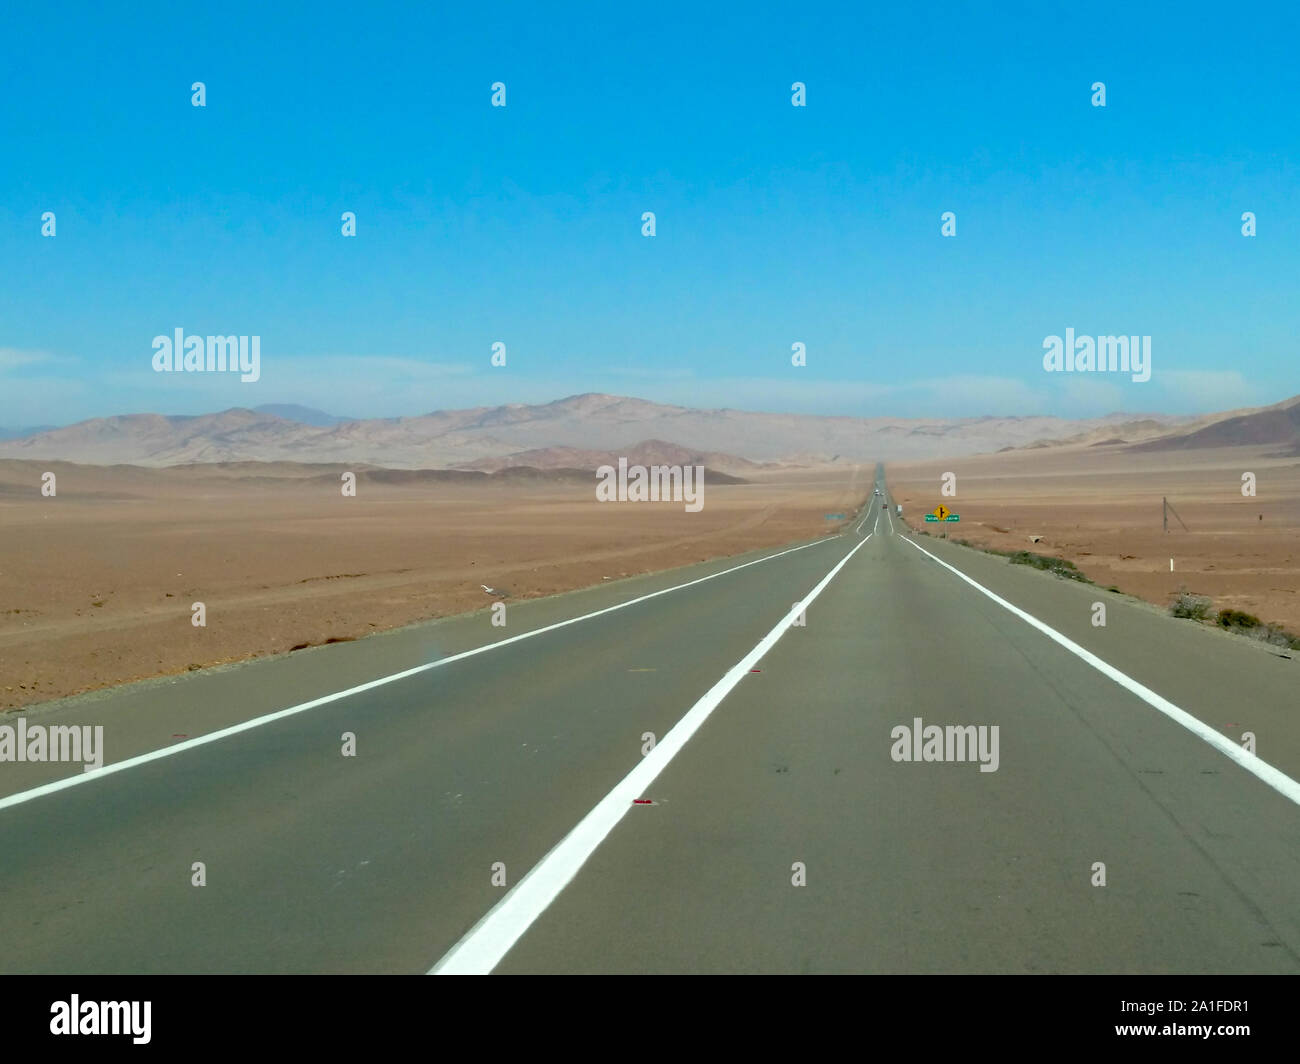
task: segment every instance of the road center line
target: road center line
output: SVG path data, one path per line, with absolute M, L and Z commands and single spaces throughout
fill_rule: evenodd
M 671 587 L 646 594 L 630 600 L 452 655 L 252 719 L 172 745 L 103 766 L 90 772 L 84 772 L 0 798 L 0 810 L 75 786 L 91 782 L 127 769 L 165 758 L 370 690 L 483 653 L 574 624 L 601 616 L 759 564 L 839 538 L 834 536 L 791 548 Z
M 436 964 L 428 974 L 489 974 L 576 875 L 587 860 L 649 786 L 736 685 L 775 644 L 853 556 L 872 537 L 869 533 L 841 559 L 819 583 L 740 661 L 719 680 L 605 797 Z
M 1038 619 L 1004 599 L 908 538 L 903 536 L 904 540 L 995 602 L 1038 630 L 1097 670 L 1200 738 L 1296 804 L 1300 804 L 1300 783 L 1241 747 L 1213 728 L 1114 667 Z

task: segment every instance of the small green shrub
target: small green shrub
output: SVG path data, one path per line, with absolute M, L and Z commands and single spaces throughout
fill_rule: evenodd
M 1007 555 L 1010 563 L 1026 565 L 1045 571 L 1051 572 L 1061 577 L 1087 583 L 1092 583 L 1073 563 L 1068 560 L 1036 554 L 1021 549 Z
M 1220 610 L 1217 616 L 1217 624 L 1226 629 L 1238 629 L 1242 630 L 1258 628 L 1262 623 L 1259 618 L 1246 612 L 1229 608 Z
M 1263 622 L 1258 617 L 1243 611 L 1232 609 L 1221 609 L 1217 614 L 1216 623 L 1226 630 L 1242 634 L 1270 645 L 1295 650 L 1300 649 L 1300 639 L 1278 624 L 1271 622 Z

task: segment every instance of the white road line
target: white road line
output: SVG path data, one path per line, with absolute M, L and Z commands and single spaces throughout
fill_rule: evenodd
M 124 770 L 165 758 L 367 691 L 486 652 L 574 624 L 601 616 L 765 562 L 839 538 L 835 536 L 785 550 L 668 588 L 649 593 L 625 602 L 552 624 L 446 657 L 284 709 L 267 714 L 166 747 L 103 766 L 95 770 L 68 777 L 0 798 L 0 810 L 75 786 L 91 782 Z
M 646 789 L 677 754 L 733 688 L 775 644 L 851 558 L 872 536 L 868 534 L 739 662 L 699 699 L 651 751 L 598 803 L 588 815 L 531 870 L 430 970 L 429 974 L 489 974 L 576 875 L 583 865 Z
M 855 534 L 860 533 L 862 528 L 866 521 L 870 518 L 872 506 L 874 505 L 874 498 L 869 498 L 867 512 L 860 523 L 855 529 Z
M 1041 621 L 986 588 L 953 566 L 937 557 L 911 539 L 904 537 L 905 541 L 1006 609 L 1192 733 L 1241 766 L 1294 803 L 1300 804 L 1300 783 L 1246 750 L 1213 728 L 1114 667 Z

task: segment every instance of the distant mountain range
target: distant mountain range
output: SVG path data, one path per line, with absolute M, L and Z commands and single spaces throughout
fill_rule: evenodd
M 308 407 L 296 404 L 264 404 L 253 408 L 254 412 L 271 414 L 284 419 L 318 427 L 327 427 L 358 419 L 333 415 Z
M 44 425 L 26 428 L 9 429 L 0 427 L 0 441 L 22 438 L 51 430 L 57 426 Z
M 330 426 L 357 419 L 338 416 L 297 404 L 265 404 L 252 408 L 253 412 L 270 414 L 284 419 L 318 427 Z M 46 425 L 9 429 L 0 426 L 0 441 L 23 438 L 54 430 L 60 426 Z
M 1164 436 L 1136 445 L 1133 450 L 1174 450 L 1247 445 L 1263 446 L 1278 445 L 1284 449 L 1279 453 L 1287 455 L 1300 455 L 1300 397 L 1295 397 L 1277 404 L 1240 414 L 1222 415 L 1203 427 L 1173 436 Z
M 703 466 L 711 471 L 724 471 L 731 474 L 742 474 L 775 465 L 775 463 L 757 463 L 734 455 L 712 451 L 698 451 L 660 440 L 646 440 L 627 448 L 601 451 L 569 447 L 551 447 L 523 451 L 500 457 L 482 459 L 464 464 L 458 468 L 495 473 L 505 469 L 524 467 L 547 470 L 572 469 L 592 470 L 606 464 L 616 466 L 620 458 L 625 458 L 629 465 L 637 464 L 647 466 L 658 465 Z
M 418 417 L 354 420 L 290 404 L 191 416 L 142 414 L 93 419 L 0 441 L 0 457 L 151 466 L 247 461 L 352 462 L 396 469 L 456 469 L 494 471 L 507 467 L 588 468 L 624 457 L 643 464 L 698 464 L 741 476 L 763 465 L 799 465 L 953 457 L 1016 448 L 1071 444 L 1121 446 L 1139 444 L 1145 449 L 1223 445 L 1235 441 L 1300 447 L 1300 397 L 1262 409 L 1201 416 L 1129 415 L 1077 420 L 1046 416 L 945 419 L 855 418 L 688 408 L 590 392 L 539 405 L 517 404 L 435 412 Z

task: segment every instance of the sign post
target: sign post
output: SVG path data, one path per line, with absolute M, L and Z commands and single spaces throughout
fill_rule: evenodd
M 960 521 L 960 515 L 955 514 L 948 510 L 943 504 L 939 504 L 932 512 L 925 514 L 924 519 L 927 522 L 935 523 L 956 522 Z M 946 530 L 943 537 L 946 538 Z

